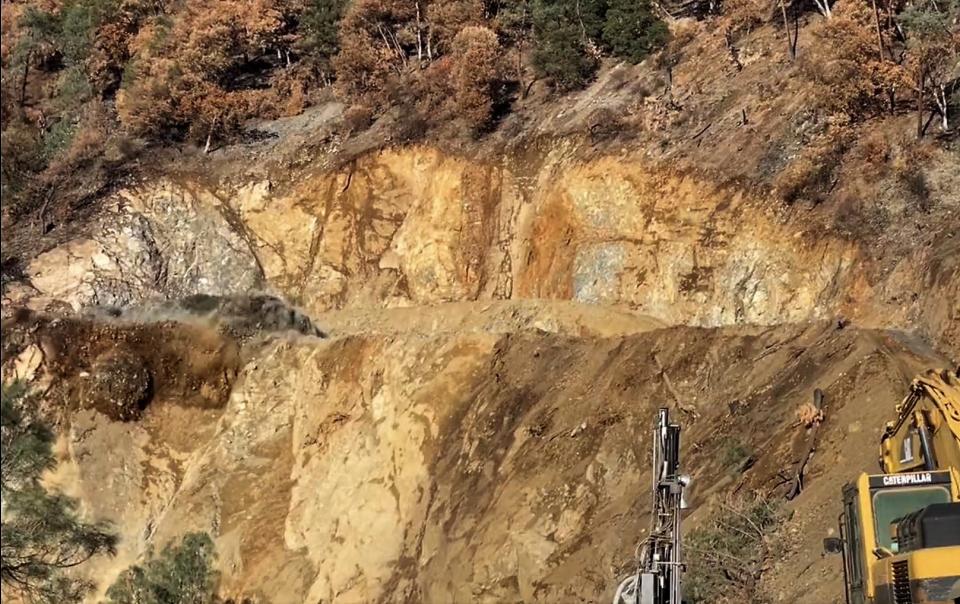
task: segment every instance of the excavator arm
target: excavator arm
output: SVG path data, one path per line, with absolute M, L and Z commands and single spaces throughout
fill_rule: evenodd
M 887 424 L 881 439 L 880 464 L 882 471 L 887 474 L 918 471 L 932 471 L 951 468 L 960 468 L 960 382 L 957 372 L 946 370 L 930 370 L 918 376 L 912 381 L 909 393 L 897 407 L 897 419 Z

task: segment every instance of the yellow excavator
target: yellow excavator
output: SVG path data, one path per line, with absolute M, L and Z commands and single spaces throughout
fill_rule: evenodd
M 960 604 L 960 381 L 956 372 L 930 370 L 912 380 L 909 393 L 896 408 L 897 418 L 886 425 L 880 444 L 881 474 L 864 474 L 842 488 L 843 511 L 840 516 L 840 537 L 825 538 L 824 547 L 828 553 L 843 553 L 846 604 Z

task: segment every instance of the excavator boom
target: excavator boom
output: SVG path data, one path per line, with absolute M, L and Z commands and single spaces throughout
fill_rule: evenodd
M 960 468 L 960 380 L 955 372 L 947 370 L 938 371 L 930 370 L 912 380 L 909 393 L 897 407 L 897 419 L 887 424 L 881 440 L 880 465 L 883 472 L 889 474 L 906 472 L 944 470 L 951 468 Z

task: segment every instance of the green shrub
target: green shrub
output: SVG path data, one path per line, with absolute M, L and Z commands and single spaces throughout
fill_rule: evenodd
M 723 442 L 723 452 L 722 459 L 724 467 L 732 468 L 736 468 L 751 456 L 751 451 L 744 443 L 734 438 L 730 437 Z
M 639 62 L 652 52 L 662 47 L 669 38 L 669 30 L 666 24 L 655 16 L 649 0 L 610 0 L 603 31 L 603 40 L 611 49 L 614 54 L 635 63 Z
M 207 533 L 191 533 L 184 536 L 178 545 L 168 544 L 158 556 L 154 556 L 152 551 L 143 565 L 135 565 L 124 571 L 107 592 L 107 601 L 114 604 L 211 604 L 217 601 L 215 593 L 220 575 L 212 567 L 215 558 L 214 543 Z
M 85 73 L 78 67 L 71 67 L 64 70 L 59 76 L 57 83 L 57 92 L 55 103 L 58 110 L 64 113 L 76 113 L 82 105 L 93 98 L 93 90 Z
M 73 121 L 69 119 L 62 119 L 50 127 L 43 139 L 43 156 L 47 162 L 54 158 L 69 147 L 77 130 L 77 124 Z

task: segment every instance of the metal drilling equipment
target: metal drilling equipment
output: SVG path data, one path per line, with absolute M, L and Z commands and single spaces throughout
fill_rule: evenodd
M 657 423 L 653 432 L 652 499 L 651 528 L 649 533 L 639 546 L 638 564 L 636 572 L 619 583 L 613 604 L 681 604 L 681 578 L 683 570 L 681 539 L 681 511 L 684 506 L 683 491 L 689 482 L 689 478 L 679 473 L 680 425 L 670 422 L 667 408 L 660 408 L 658 414 Z

